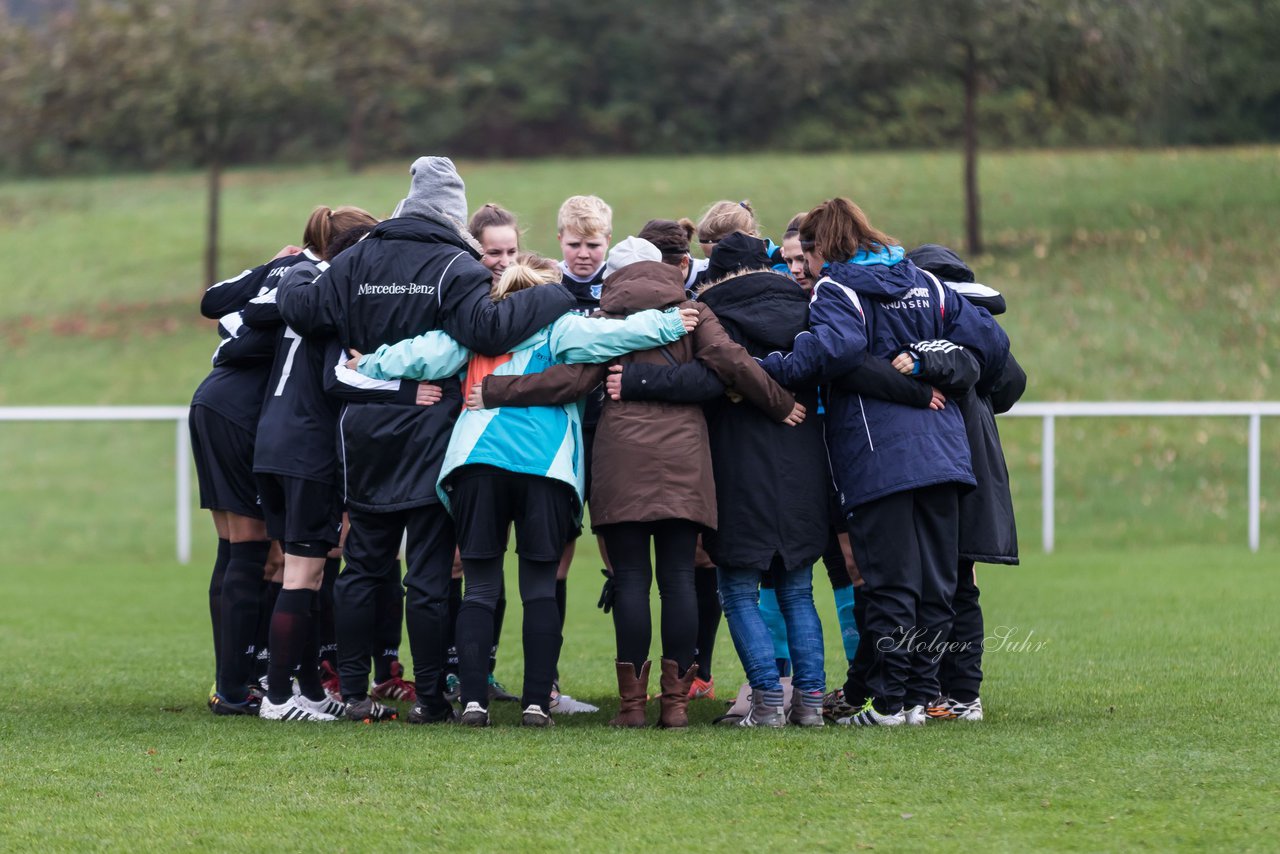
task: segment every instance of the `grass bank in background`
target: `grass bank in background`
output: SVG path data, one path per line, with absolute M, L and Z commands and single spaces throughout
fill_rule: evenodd
M 1273 270 L 1278 238 L 1269 223 L 1280 206 L 1280 147 L 1206 150 L 992 153 L 981 160 L 988 255 L 972 260 L 981 277 L 1007 294 L 1010 311 L 1001 319 L 1030 378 L 1026 400 L 1245 400 L 1275 397 L 1272 376 L 1280 364 L 1268 332 L 1280 327 L 1280 286 Z M 0 256 L 6 258 L 5 299 L 0 302 L 0 404 L 184 404 L 207 371 L 216 333 L 197 316 L 204 188 L 200 174 L 0 183 Z M 837 193 L 862 202 L 876 223 L 906 243 L 960 243 L 960 160 L 952 154 L 807 155 L 461 163 L 471 204 L 498 201 L 520 213 L 528 247 L 553 253 L 555 212 L 566 195 L 595 192 L 615 209 L 615 240 L 635 231 L 650 217 L 694 216 L 713 199 L 751 197 L 767 233 L 776 236 L 793 213 Z M 1079 420 L 1058 424 L 1058 547 L 1148 547 L 1153 544 L 1241 544 L 1245 525 L 1245 428 L 1242 419 Z M 158 425 L 49 427 L 0 423 L 0 528 L 16 550 L 50 559 L 162 560 L 171 553 L 171 432 Z M 225 192 L 223 270 L 228 275 L 267 259 L 283 243 L 296 242 L 313 205 L 353 203 L 385 216 L 407 188 L 407 163 L 396 162 L 354 176 L 331 167 L 230 172 Z M 1038 422 L 1002 422 L 1026 547 L 1038 544 L 1040 447 Z M 1280 460 L 1280 429 L 1264 423 L 1263 471 L 1269 474 Z M 1280 501 L 1264 504 L 1263 543 L 1275 547 Z M 63 507 L 86 508 L 77 525 L 66 525 Z

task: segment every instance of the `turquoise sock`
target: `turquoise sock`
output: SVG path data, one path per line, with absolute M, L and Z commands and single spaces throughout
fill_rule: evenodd
M 850 585 L 833 590 L 836 607 L 838 621 L 841 631 L 841 637 L 847 660 L 852 662 L 855 656 L 860 638 L 854 615 L 855 588 Z
M 776 659 L 790 660 L 790 655 L 785 622 L 778 603 L 775 590 L 771 588 L 760 588 L 759 609 L 762 617 L 770 631 L 773 641 Z

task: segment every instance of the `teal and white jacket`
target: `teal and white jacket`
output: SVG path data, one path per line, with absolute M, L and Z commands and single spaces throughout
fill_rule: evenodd
M 442 503 L 449 508 L 446 482 L 451 472 L 464 465 L 485 464 L 511 471 L 553 478 L 575 488 L 580 512 L 585 485 L 580 402 L 557 406 L 513 407 L 463 411 L 454 427 L 436 488 Z M 591 318 L 567 313 L 517 346 L 510 361 L 499 366 L 493 374 L 505 376 L 540 373 L 554 364 L 600 363 L 632 351 L 649 349 L 671 343 L 686 334 L 677 309 L 640 311 L 624 319 Z M 426 381 L 458 375 L 465 370 L 472 352 L 441 331 L 436 331 L 378 348 L 374 353 L 364 355 L 358 363 L 358 373 L 380 380 L 403 378 Z

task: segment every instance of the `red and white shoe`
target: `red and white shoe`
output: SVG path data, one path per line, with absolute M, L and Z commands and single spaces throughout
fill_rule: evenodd
M 328 660 L 320 660 L 320 668 L 322 680 L 322 686 L 326 694 L 329 699 L 338 703 L 343 702 L 340 690 L 340 679 L 333 665 Z
M 375 683 L 370 692 L 370 696 L 377 700 L 385 702 L 413 702 L 417 700 L 416 686 L 414 682 L 403 679 L 404 670 L 400 662 L 396 661 L 391 664 L 391 677 L 382 683 Z

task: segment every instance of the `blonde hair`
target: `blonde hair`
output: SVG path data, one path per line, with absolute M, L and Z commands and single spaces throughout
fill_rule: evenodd
M 742 232 L 753 237 L 759 237 L 759 230 L 757 221 L 749 200 L 743 200 L 739 202 L 723 200 L 712 204 L 702 216 L 697 225 L 697 236 L 700 243 L 716 242 L 735 232 Z
M 327 257 L 329 243 L 335 236 L 355 227 L 367 225 L 371 228 L 378 223 L 377 218 L 363 209 L 353 206 L 341 206 L 336 209 L 321 205 L 313 210 L 304 229 L 303 246 L 314 251 L 322 257 Z
M 514 293 L 535 286 L 562 281 L 562 271 L 559 263 L 543 256 L 528 252 L 517 255 L 513 263 L 505 269 L 498 281 L 491 286 L 491 299 L 496 302 L 504 299 Z
M 560 207 L 557 218 L 557 234 L 562 235 L 567 231 L 572 231 L 585 237 L 602 236 L 610 235 L 612 231 L 612 208 L 597 196 L 570 196 Z

